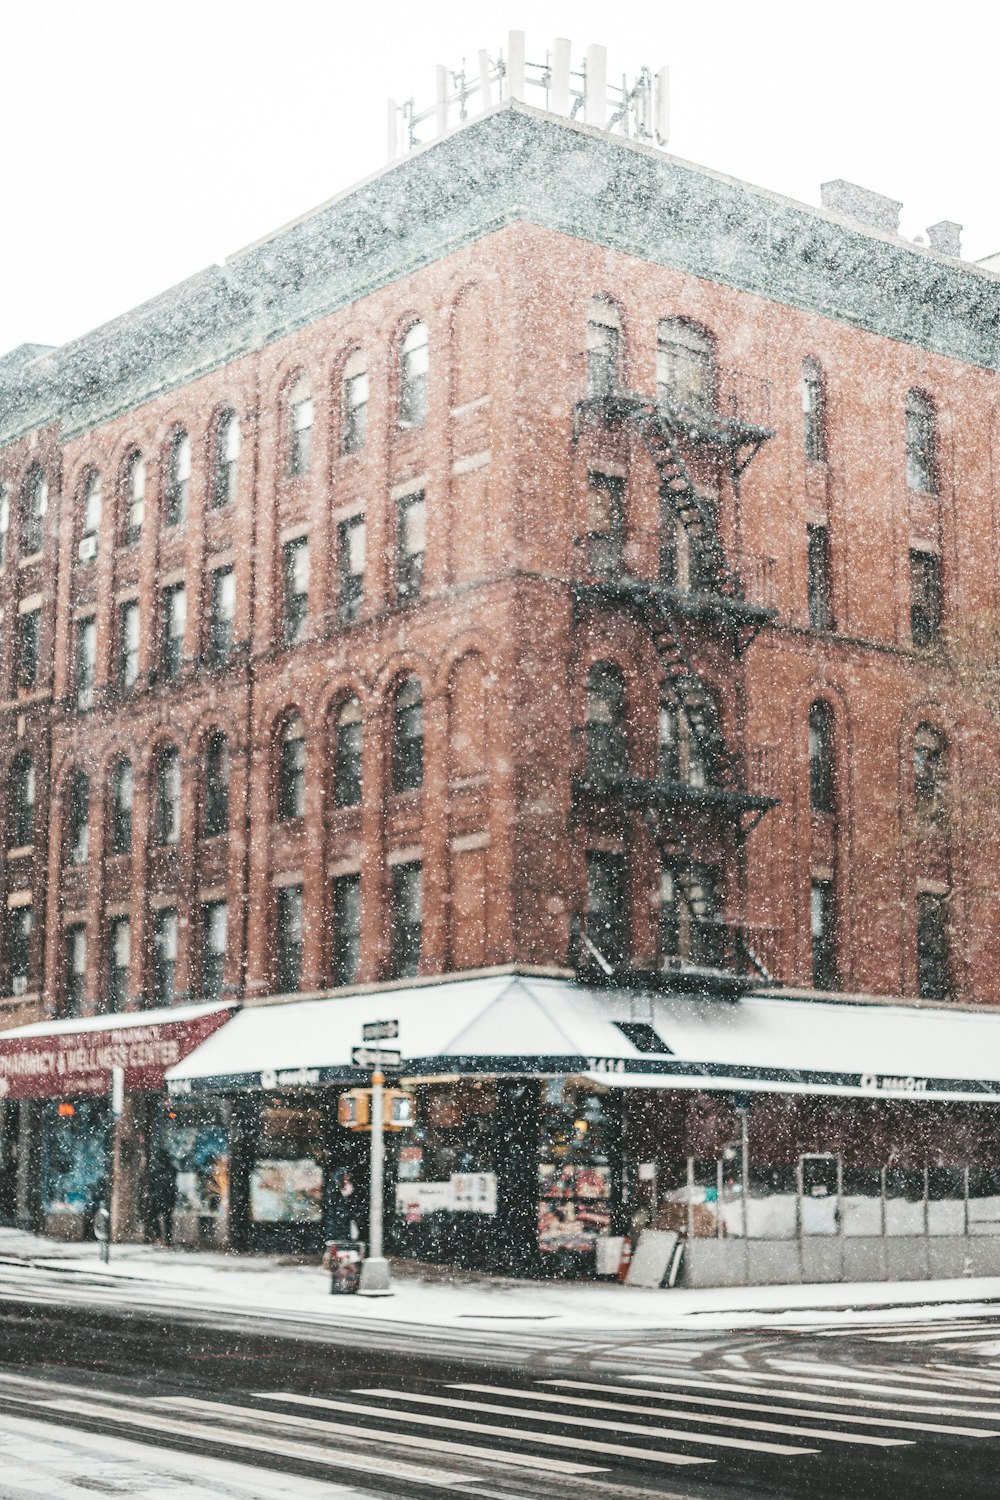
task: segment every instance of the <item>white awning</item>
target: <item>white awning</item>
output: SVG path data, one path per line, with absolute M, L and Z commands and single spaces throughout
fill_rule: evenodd
M 809 1093 L 859 1097 L 888 1096 L 954 1100 L 1000 1100 L 1000 1013 L 753 995 L 734 1000 L 596 989 L 565 979 L 507 973 L 483 978 L 448 980 L 375 993 L 249 1007 L 168 1072 L 168 1085 L 177 1091 L 277 1088 L 357 1081 L 366 1075 L 351 1065 L 352 1049 L 362 1044 L 363 1022 L 396 1019 L 400 1037 L 383 1045 L 400 1051 L 404 1075 L 588 1076 L 615 1087 Z

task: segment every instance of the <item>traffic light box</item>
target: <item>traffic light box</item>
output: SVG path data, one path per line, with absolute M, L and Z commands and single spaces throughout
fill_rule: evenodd
M 340 1124 L 349 1129 L 362 1131 L 371 1129 L 371 1089 L 357 1088 L 341 1094 L 338 1103 L 338 1119 Z M 385 1088 L 382 1092 L 383 1129 L 387 1131 L 398 1131 L 410 1127 L 414 1122 L 413 1095 L 401 1089 Z

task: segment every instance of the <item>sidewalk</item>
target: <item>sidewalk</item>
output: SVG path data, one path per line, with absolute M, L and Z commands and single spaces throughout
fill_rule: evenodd
M 0 1228 L 0 1283 L 38 1278 L 51 1287 L 53 1274 L 65 1279 L 66 1289 L 105 1290 L 109 1300 L 185 1308 L 237 1312 L 341 1325 L 394 1324 L 436 1329 L 586 1334 L 711 1329 L 885 1321 L 1000 1312 L 1000 1278 L 939 1281 L 743 1288 L 650 1290 L 603 1283 L 529 1282 L 396 1262 L 392 1297 L 330 1297 L 328 1276 L 315 1264 L 294 1263 L 289 1257 L 188 1251 L 141 1245 L 112 1246 L 110 1264 L 102 1264 L 97 1243 L 65 1244 L 16 1230 Z

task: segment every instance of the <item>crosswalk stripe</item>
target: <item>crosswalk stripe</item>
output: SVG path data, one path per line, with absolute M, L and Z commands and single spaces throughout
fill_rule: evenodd
M 940 1387 L 936 1389 L 902 1383 L 898 1385 L 885 1384 L 874 1380 L 852 1379 L 838 1379 L 830 1377 L 807 1376 L 793 1372 L 785 1378 L 807 1386 L 823 1386 L 844 1390 L 854 1390 L 929 1400 L 941 1399 L 943 1393 Z M 950 1391 L 946 1392 L 949 1400 L 964 1403 L 975 1403 L 983 1398 Z M 757 1376 L 749 1372 L 716 1371 L 743 1380 L 776 1379 L 779 1377 Z M 894 1375 L 890 1379 L 906 1380 L 902 1375 Z
M 289 1413 L 266 1411 L 256 1406 L 242 1406 L 190 1397 L 155 1398 L 155 1404 L 178 1409 L 220 1413 L 252 1422 L 259 1435 L 261 1425 L 286 1426 L 319 1434 L 340 1434 L 424 1450 L 429 1449 L 439 1456 L 444 1449 L 454 1456 L 471 1457 L 488 1462 L 575 1476 L 607 1472 L 606 1468 L 557 1459 L 547 1456 L 504 1452 L 445 1439 L 434 1439 L 325 1420 L 312 1419 Z M 348 1406 L 347 1410 L 373 1414 L 372 1408 Z M 288 1396 L 281 1399 L 306 1401 L 310 1399 Z
M 1000 1431 L 951 1425 L 908 1421 L 902 1418 L 876 1417 L 855 1413 L 825 1412 L 810 1408 L 804 1410 L 791 1406 L 784 1406 L 697 1396 L 672 1391 L 662 1394 L 651 1391 L 638 1392 L 634 1388 L 566 1379 L 552 1379 L 542 1382 L 549 1386 L 636 1396 L 641 1394 L 659 1401 L 670 1401 L 736 1410 L 784 1415 L 817 1420 L 896 1428 L 921 1432 L 929 1432 L 974 1437 L 1000 1437 Z M 643 1408 L 616 1406 L 621 1410 L 639 1410 Z M 955 1416 L 966 1418 L 969 1414 L 955 1412 Z M 476 1387 L 463 1386 L 459 1389 L 476 1389 Z
M 201 1422 L 187 1422 L 133 1410 L 80 1401 L 61 1400 L 53 1402 L 38 1402 L 38 1409 L 88 1417 L 110 1418 L 121 1424 L 146 1430 L 211 1441 L 219 1447 L 246 1449 L 259 1454 L 261 1447 L 260 1434 L 242 1434 Z M 474 1482 L 464 1475 L 441 1469 L 413 1465 L 391 1459 L 344 1451 L 338 1453 L 314 1444 L 275 1441 L 268 1437 L 268 1452 L 282 1456 L 305 1460 L 318 1465 L 409 1480 L 419 1483 L 433 1483 L 445 1487 Z
M 874 1373 L 875 1378 L 890 1378 L 905 1382 L 908 1391 L 912 1383 L 918 1383 L 920 1387 L 930 1389 L 935 1397 L 943 1397 L 963 1402 L 982 1402 L 991 1398 L 996 1399 L 1000 1393 L 995 1383 L 984 1377 L 985 1373 L 977 1369 L 965 1375 L 946 1375 L 936 1370 L 932 1365 L 922 1366 L 920 1375 L 911 1374 L 896 1365 L 873 1364 L 865 1369 Z
M 994 1420 L 1000 1419 L 1000 1408 L 961 1408 L 907 1404 L 833 1395 L 820 1391 L 801 1392 L 788 1390 L 787 1386 L 773 1378 L 740 1371 L 736 1380 L 717 1381 L 680 1376 L 654 1375 L 630 1376 L 624 1377 L 644 1390 L 651 1386 L 684 1386 L 723 1392 L 765 1396 L 784 1400 L 871 1410 L 898 1411 L 920 1414 Z M 938 1399 L 948 1399 L 951 1393 L 941 1392 Z
M 1000 1327 L 995 1325 L 989 1328 L 978 1327 L 956 1328 L 945 1326 L 939 1327 L 933 1331 L 921 1331 L 887 1334 L 880 1333 L 872 1338 L 872 1342 L 887 1343 L 925 1343 L 937 1341 L 946 1338 L 950 1340 L 964 1340 L 985 1339 L 996 1340 L 1000 1332 Z
M 557 1419 L 559 1424 L 620 1432 L 703 1446 L 732 1448 L 787 1456 L 816 1451 L 812 1449 L 751 1439 L 744 1440 L 717 1435 L 701 1434 L 683 1430 L 607 1421 L 594 1418 L 572 1416 L 560 1413 Z M 552 1412 L 540 1412 L 492 1403 L 465 1401 L 419 1393 L 410 1393 L 385 1389 L 367 1389 L 354 1394 L 386 1399 L 443 1406 L 537 1421 L 550 1421 L 554 1420 Z M 896 1446 L 898 1441 L 890 1439 L 862 1439 L 880 1446 Z M 733 1419 L 719 1418 L 720 1422 L 728 1422 L 735 1426 L 744 1425 Z
M 398 1419 L 411 1424 L 472 1432 L 485 1436 L 498 1436 L 511 1441 L 528 1442 L 600 1453 L 614 1456 L 673 1465 L 705 1464 L 715 1461 L 709 1457 L 667 1453 L 661 1450 L 615 1445 L 598 1441 L 547 1433 L 527 1432 L 512 1428 L 434 1416 L 424 1413 L 396 1413 Z M 286 1392 L 255 1392 L 258 1399 L 299 1404 L 328 1409 L 363 1413 L 369 1417 L 386 1415 L 385 1409 Z M 385 1440 L 386 1434 L 370 1429 L 363 1429 L 369 1436 L 374 1432 Z M 494 1453 L 494 1460 L 506 1459 L 509 1455 Z M 394 1430 L 392 1440 L 397 1440 Z M 795 1452 L 811 1451 L 799 1449 Z

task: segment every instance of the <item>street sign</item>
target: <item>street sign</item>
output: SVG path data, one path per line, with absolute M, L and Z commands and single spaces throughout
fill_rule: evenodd
M 369 1043 L 395 1039 L 399 1038 L 399 1020 L 385 1020 L 362 1023 L 362 1038 L 363 1042 Z
M 402 1059 L 400 1051 L 380 1048 L 356 1047 L 351 1050 L 352 1066 L 369 1070 L 382 1069 L 397 1069 L 401 1067 Z

